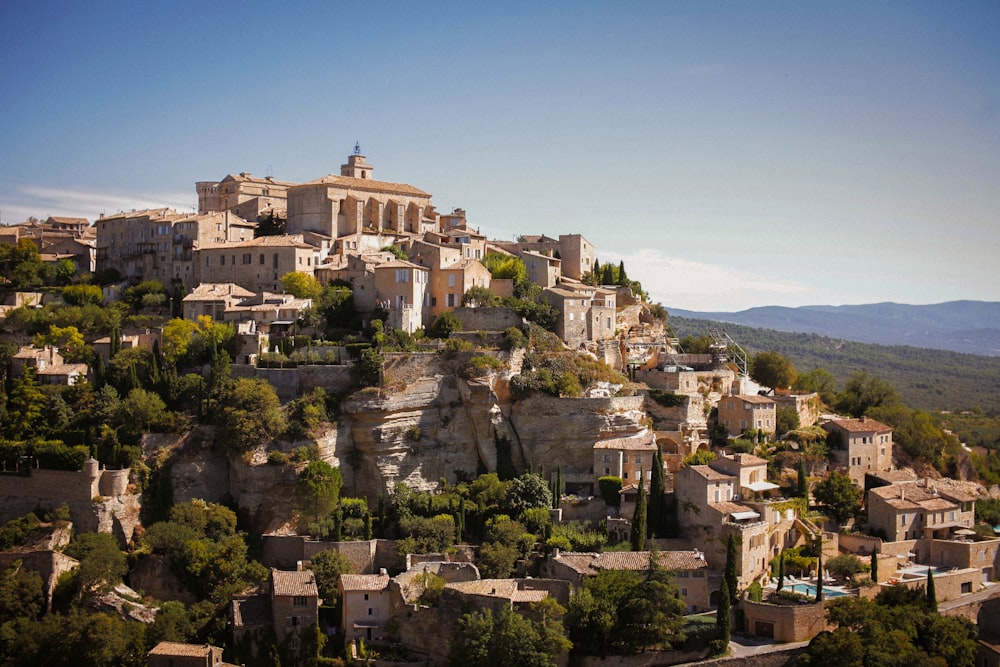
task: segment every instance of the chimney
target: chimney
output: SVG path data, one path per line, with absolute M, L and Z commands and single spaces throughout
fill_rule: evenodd
M 862 415 L 860 418 L 860 420 L 862 423 L 866 423 L 867 421 L 867 417 L 866 415 Z

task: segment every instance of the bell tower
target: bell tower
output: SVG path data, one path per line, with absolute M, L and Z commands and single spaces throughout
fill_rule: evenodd
M 372 179 L 372 175 L 373 167 L 366 162 L 365 158 L 361 153 L 360 144 L 356 142 L 353 153 L 348 158 L 348 163 L 341 166 L 341 176 L 362 179 Z

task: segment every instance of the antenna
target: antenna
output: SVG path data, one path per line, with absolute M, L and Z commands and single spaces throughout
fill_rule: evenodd
M 357 140 L 354 149 L 354 155 L 361 155 L 361 149 L 360 144 Z

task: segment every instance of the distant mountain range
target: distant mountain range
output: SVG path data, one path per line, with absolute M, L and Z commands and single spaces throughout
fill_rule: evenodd
M 1000 356 L 1000 302 L 968 301 L 953 301 L 931 305 L 908 305 L 889 302 L 865 305 L 784 307 L 776 306 L 759 307 L 733 313 L 692 311 L 667 307 L 668 313 L 679 317 L 704 319 L 787 332 L 809 333 L 851 341 L 884 345 L 897 345 L 946 350 L 979 355 Z

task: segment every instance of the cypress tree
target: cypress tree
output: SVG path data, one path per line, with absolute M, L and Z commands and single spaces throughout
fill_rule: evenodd
M 871 564 L 870 577 L 873 582 L 878 583 L 878 554 L 877 550 L 873 550 L 871 557 Z
M 610 263 L 603 266 L 603 274 L 601 279 L 600 284 L 605 285 L 611 285 L 615 284 L 614 272 L 614 268 Z
M 617 284 L 623 286 L 628 284 L 628 279 L 626 275 L 624 264 L 623 260 L 619 263 L 618 275 L 618 279 Z
M 936 597 L 936 586 L 933 577 L 933 570 L 928 566 L 927 575 L 926 595 L 928 606 L 932 612 L 937 613 L 938 607 Z
M 645 545 L 647 517 L 647 501 L 640 468 L 639 475 L 638 496 L 635 510 L 633 516 L 630 535 L 631 551 L 642 551 Z
M 364 514 L 364 521 L 365 539 L 370 541 L 373 537 L 373 533 L 372 520 L 370 512 L 366 511 Z
M 658 536 L 662 537 L 666 534 L 664 529 L 665 519 L 665 499 L 666 483 L 662 455 L 658 445 L 654 451 L 653 467 L 650 485 L 649 504 L 649 521 L 648 532 L 650 536 Z
M 730 600 L 735 600 L 737 597 L 737 554 L 736 543 L 734 535 L 730 534 L 727 541 L 727 549 L 726 560 L 723 577 L 723 583 L 727 587 Z
M 822 602 L 824 598 L 823 587 L 823 555 L 822 534 L 820 534 L 818 538 L 817 584 L 816 587 L 816 602 Z
M 601 266 L 598 259 L 595 258 L 593 269 L 593 273 L 595 278 L 601 276 Z
M 720 632 L 721 643 L 725 646 L 729 644 L 731 633 L 731 600 L 728 587 L 724 582 L 720 589 L 719 602 L 717 610 L 717 627 Z
M 809 493 L 808 480 L 806 473 L 804 461 L 800 459 L 798 469 L 797 489 L 799 497 L 808 498 Z
M 784 582 L 784 552 L 782 551 L 779 555 L 778 569 L 777 588 L 778 592 L 782 590 Z

